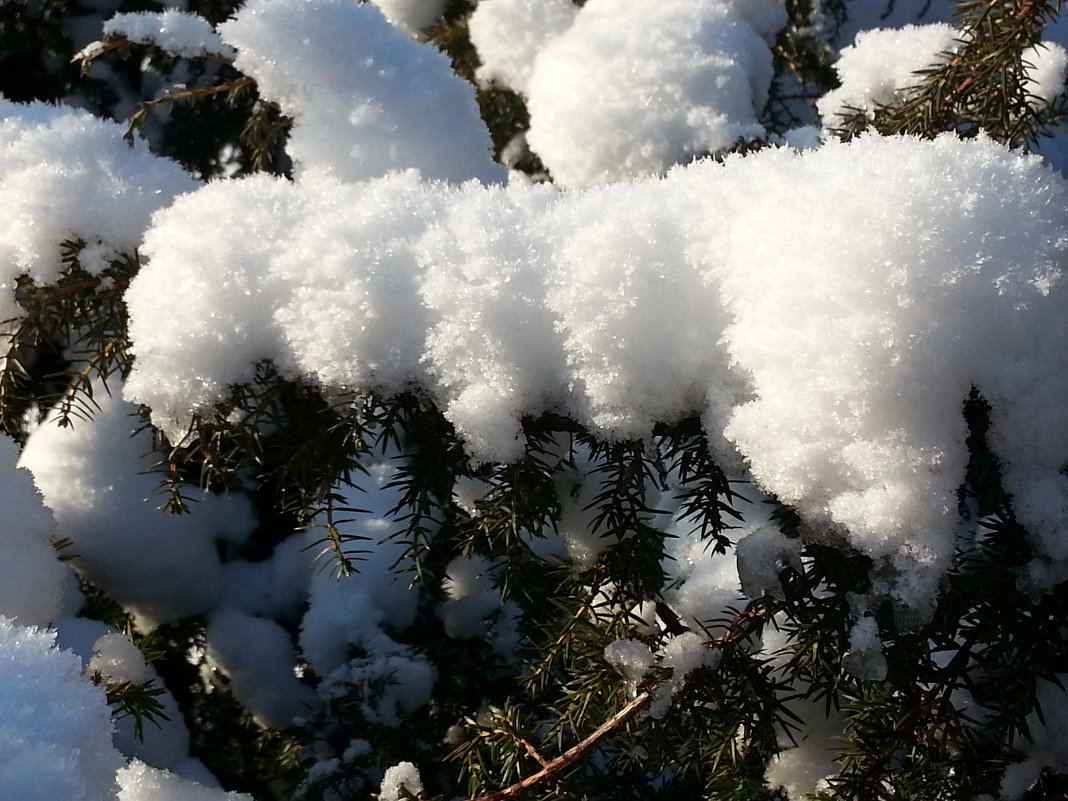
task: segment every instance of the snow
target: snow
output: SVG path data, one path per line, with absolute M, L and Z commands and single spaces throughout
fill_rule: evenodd
M 87 676 L 97 671 L 120 681 L 152 681 L 156 688 L 163 688 L 163 684 L 154 667 L 146 664 L 142 654 L 126 635 L 97 620 L 68 616 L 55 620 L 58 647 L 72 651 L 80 657 Z M 112 742 L 117 750 L 126 758 L 137 758 L 152 766 L 172 770 L 186 778 L 196 779 L 209 773 L 200 762 L 190 757 L 190 735 L 180 710 L 172 694 L 165 690 L 157 698 L 166 717 L 158 717 L 151 723 L 145 722 L 140 740 L 135 734 L 135 719 L 129 716 L 115 720 Z
M 783 599 L 783 591 L 779 576 L 782 570 L 792 566 L 798 573 L 802 573 L 800 538 L 789 539 L 781 533 L 777 525 L 756 509 L 746 508 L 744 528 L 735 546 L 740 586 L 745 596 L 754 599 L 767 595 Z
M 1068 53 L 1062 45 L 1055 42 L 1045 41 L 1032 48 L 1025 50 L 1023 54 L 1023 61 L 1027 71 L 1028 86 L 1027 91 L 1032 96 L 1031 105 L 1038 108 L 1052 104 L 1058 97 L 1064 93 L 1066 76 L 1068 72 Z
M 293 725 L 295 719 L 307 713 L 315 705 L 315 696 L 311 688 L 300 683 L 296 676 L 296 656 L 292 639 L 287 631 L 274 621 L 250 615 L 232 608 L 222 608 L 210 615 L 206 632 L 209 662 L 223 669 L 231 679 L 231 689 L 236 697 L 254 716 L 261 725 L 276 728 L 285 728 Z
M 924 618 L 951 562 L 959 526 L 956 495 L 967 463 L 961 403 L 975 385 L 992 405 L 990 440 L 1038 557 L 1023 575 L 1028 590 L 1068 579 L 1068 446 L 1065 183 L 1039 161 L 986 141 L 863 137 L 816 146 L 819 130 L 792 131 L 784 141 L 806 146 L 767 150 L 718 164 L 694 156 L 755 136 L 771 76 L 771 46 L 785 8 L 778 0 L 589 0 L 581 10 L 565 1 L 485 0 L 472 17 L 472 37 L 484 64 L 477 75 L 526 94 L 533 117 L 529 140 L 560 186 L 503 183 L 469 87 L 438 52 L 411 39 L 441 13 L 440 3 L 380 2 L 399 29 L 379 9 L 342 0 L 251 0 L 217 36 L 200 17 L 170 12 L 119 16 L 107 28 L 192 58 L 202 52 L 237 53 L 237 67 L 293 117 L 294 181 L 265 176 L 197 185 L 177 167 L 121 142 L 122 129 L 78 110 L 0 101 L 0 320 L 20 315 L 11 288 L 21 274 L 43 284 L 57 280 L 60 241 L 81 236 L 84 268 L 97 273 L 117 254 L 141 251 L 145 266 L 126 294 L 136 355 L 123 402 L 96 385 L 97 415 L 62 430 L 51 419 L 32 429 L 18 464 L 15 444 L 0 443 L 0 498 L 10 513 L 0 542 L 0 612 L 21 624 L 55 625 L 93 671 L 126 681 L 158 678 L 125 635 L 70 617 L 72 571 L 53 552 L 58 536 L 73 539 L 74 568 L 133 611 L 142 628 L 203 614 L 207 622 L 207 664 L 228 674 L 234 694 L 262 724 L 282 727 L 331 700 L 351 699 L 369 725 L 394 729 L 431 698 L 438 675 L 401 632 L 416 623 L 421 594 L 399 528 L 396 453 L 373 453 L 358 488 L 339 482 L 343 532 L 364 552 L 358 574 L 340 579 L 329 570 L 317 518 L 260 562 L 223 561 L 219 543 L 240 544 L 256 524 L 245 498 L 206 496 L 189 518 L 159 514 L 156 477 L 134 402 L 177 444 L 192 420 L 270 359 L 282 373 L 330 396 L 415 391 L 434 401 L 455 427 L 473 462 L 508 461 L 523 454 L 522 418 L 549 411 L 568 415 L 609 440 L 648 437 L 656 423 L 699 413 L 718 461 L 752 481 L 734 552 L 717 554 L 674 517 L 669 490 L 655 501 L 667 511 L 649 520 L 670 534 L 665 599 L 684 625 L 706 629 L 664 639 L 657 651 L 633 639 L 609 644 L 603 654 L 628 682 L 637 682 L 655 665 L 671 674 L 658 688 L 651 714 L 667 710 L 689 674 L 717 660 L 708 645 L 726 609 L 765 594 L 781 595 L 780 570 L 798 565 L 803 541 L 783 536 L 769 516 L 764 492 L 794 506 L 808 524 L 876 561 L 871 598 L 855 599 L 846 666 L 856 677 L 878 680 L 886 674 L 876 619 L 865 614 L 889 598 L 905 623 Z M 188 731 L 178 722 L 135 747 L 122 723 L 115 743 L 141 758 L 119 772 L 102 693 L 87 683 L 78 658 L 52 647 L 52 635 L 0 622 L 0 786 L 20 788 L 19 798 L 202 801 L 237 796 L 179 779 L 203 771 L 188 759 Z M 819 103 L 825 126 L 845 104 L 869 111 L 907 89 L 912 71 L 954 44 L 945 24 L 861 33 L 836 63 L 843 85 Z M 505 656 L 515 650 L 515 608 L 502 607 L 495 562 L 477 556 L 448 563 L 438 612 L 449 637 L 489 638 Z M 560 535 L 533 546 L 548 559 L 589 567 L 613 541 L 590 530 L 597 479 L 580 448 L 558 481 Z M 776 759 L 767 778 L 797 794 L 831 774 L 839 717 L 797 707 L 811 728 Z M 1054 40 L 1029 55 L 1035 102 L 1051 102 L 1062 90 L 1068 54 Z M 1066 735 L 1055 721 L 1006 777 L 1007 794 L 1050 761 Z M 945 4 L 899 1 L 884 20 L 876 2 L 850 8 L 885 25 L 941 18 Z M 417 770 L 405 762 L 386 771 L 381 798 L 422 791 Z M 472 478 L 455 486 L 455 500 L 469 515 L 492 485 Z M 636 606 L 644 635 L 660 636 L 654 604 Z M 298 655 L 321 682 L 316 692 L 298 677 Z M 163 697 L 173 721 L 181 719 L 172 697 Z
M 1046 767 L 1055 773 L 1064 771 L 1068 766 L 1064 744 L 1068 742 L 1068 719 L 1063 684 L 1067 677 L 1060 673 L 1056 677 L 1057 685 L 1049 681 L 1042 681 L 1037 688 L 1037 700 L 1041 709 L 1041 715 L 1033 713 L 1026 720 L 1030 737 L 1019 737 L 1013 744 L 1025 754 L 1023 760 L 1008 767 L 1002 780 L 1001 797 L 1008 799 L 1022 799 L 1037 775 Z
M 151 767 L 139 761 L 134 761 L 118 772 L 119 791 L 116 801 L 252 801 L 252 796 L 235 792 L 226 792 L 183 779 L 173 773 Z
M 22 316 L 13 294 L 16 279 L 23 274 L 42 284 L 55 282 L 60 273 L 63 240 L 79 238 L 90 244 L 102 243 L 99 257 L 85 268 L 100 267 L 119 253 L 134 253 L 152 213 L 169 203 L 179 193 L 193 189 L 195 184 L 175 163 L 153 156 L 143 147 L 130 148 L 123 140 L 124 127 L 92 116 L 88 112 L 40 103 L 17 104 L 0 97 L 0 218 L 5 221 L 0 231 L 0 321 Z
M 54 648 L 55 632 L 21 626 L 0 616 L 0 786 L 5 797 L 22 801 L 114 801 L 116 788 L 115 775 L 123 760 L 111 743 L 112 726 L 103 688 L 91 684 L 83 675 L 81 661 L 72 653 Z
M 105 679 L 121 682 L 143 683 L 150 678 L 143 656 L 137 647 L 127 636 L 117 633 L 108 633 L 97 639 L 93 646 L 94 654 L 87 665 L 89 672 L 99 672 Z
M 97 383 L 93 396 L 100 407 L 92 420 L 63 429 L 50 418 L 33 430 L 18 464 L 29 469 L 57 523 L 57 536 L 71 538 L 76 569 L 138 615 L 148 627 L 208 611 L 217 603 L 220 591 L 220 559 L 215 542 L 217 538 L 238 538 L 250 532 L 254 521 L 246 497 L 205 496 L 199 501 L 196 515 L 173 515 L 160 513 L 159 475 L 152 472 L 152 433 L 142 425 L 135 406 L 124 402 Z
M 448 599 L 439 607 L 438 614 L 442 619 L 446 633 L 452 637 L 482 638 L 487 632 L 487 620 L 492 618 L 502 607 L 501 593 L 493 588 L 493 562 L 480 557 L 465 558 L 456 556 L 446 567 L 442 588 Z
M 647 645 L 635 640 L 618 640 L 607 645 L 604 650 L 605 660 L 624 676 L 628 681 L 635 684 L 641 681 L 651 668 L 656 665 L 656 659 Z
M 28 471 L 17 469 L 18 449 L 14 442 L 5 437 L 0 439 L 0 509 L 4 509 L 4 523 L 0 543 L 0 614 L 23 625 L 47 626 L 61 610 L 65 584 L 70 572 L 58 559 L 52 544 L 56 524 L 51 512 L 45 507 Z
M 387 769 L 383 777 L 379 797 L 380 801 L 399 801 L 406 796 L 401 793 L 405 791 L 415 796 L 423 792 L 423 785 L 417 768 L 411 762 L 402 762 Z
M 836 24 L 834 4 L 819 0 L 814 5 L 816 28 L 822 28 L 829 44 L 835 49 L 853 44 L 860 33 L 879 28 L 898 28 L 908 25 L 942 23 L 950 22 L 957 5 L 956 0 L 845 0 L 845 18 L 842 24 Z
M 469 30 L 471 42 L 478 52 L 481 63 L 476 75 L 481 84 L 497 83 L 525 95 L 536 57 L 547 43 L 567 30 L 574 22 L 580 8 L 570 0 L 483 0 L 476 7 L 469 20 Z
M 414 36 L 419 36 L 441 19 L 445 9 L 446 4 L 445 0 L 374 0 L 375 4 L 382 10 L 390 22 Z
M 852 45 L 843 49 L 834 67 L 841 81 L 840 87 L 829 92 L 816 102 L 825 127 L 832 128 L 839 123 L 839 116 L 859 111 L 871 118 L 878 106 L 899 103 L 907 97 L 910 89 L 917 85 L 921 79 L 915 73 L 936 63 L 939 54 L 955 52 L 960 46 L 955 28 L 943 22 L 926 25 L 908 25 L 900 29 L 880 28 L 860 32 Z
M 849 649 L 842 659 L 843 667 L 857 678 L 873 681 L 881 681 L 886 678 L 888 666 L 883 651 L 883 646 L 875 618 L 870 617 L 859 617 L 850 631 Z
M 139 12 L 116 14 L 104 23 L 103 33 L 123 36 L 131 42 L 153 44 L 170 53 L 187 58 L 194 58 L 208 54 L 215 54 L 232 60 L 237 51 L 223 43 L 219 35 L 203 17 L 193 13 L 169 9 L 161 12 Z
M 780 737 L 780 746 L 783 750 L 771 760 L 766 773 L 766 783 L 770 787 L 784 786 L 791 799 L 804 797 L 821 789 L 827 789 L 825 779 L 836 774 L 839 769 L 836 759 L 836 749 L 841 748 L 841 739 L 844 735 L 844 718 L 836 709 L 828 712 L 822 700 L 813 699 L 807 700 L 794 699 L 789 704 L 791 710 L 803 724 L 800 730 L 793 733 L 794 741 L 784 735 Z
M 311 380 L 331 392 L 425 388 L 456 425 L 474 459 L 511 459 L 521 451 L 519 417 L 551 410 L 565 412 L 611 439 L 646 436 L 655 422 L 702 410 L 713 443 L 729 440 L 745 459 L 759 485 L 815 521 L 841 530 L 858 549 L 885 562 L 896 578 L 883 588 L 901 607 L 926 608 L 952 555 L 958 487 L 966 460 L 961 403 L 976 384 L 994 405 L 992 437 L 1006 468 L 1006 479 L 1042 553 L 1060 560 L 1059 496 L 1068 490 L 1057 471 L 1065 449 L 1055 417 L 1064 409 L 1063 320 L 1064 185 L 1040 163 L 985 141 L 864 137 L 799 153 L 784 149 L 673 170 L 666 178 L 570 194 L 517 184 L 507 189 L 425 183 L 405 173 L 361 184 L 331 184 L 329 193 L 268 178 L 208 185 L 158 215 L 144 242 L 150 260 L 127 294 L 138 361 L 126 388 L 129 399 L 147 404 L 164 430 L 181 433 L 191 414 L 223 398 L 227 384 L 249 379 L 254 361 L 270 357 L 290 377 Z M 236 241 L 228 232 L 239 218 L 250 236 Z M 865 197 L 862 205 L 838 202 L 848 196 Z
M 547 43 L 536 57 L 526 90 L 531 121 L 527 141 L 560 186 L 587 187 L 666 171 L 671 165 L 731 146 L 739 139 L 761 138 L 766 133 L 757 118 L 765 103 L 773 73 L 771 49 L 757 31 L 730 5 L 713 0 L 589 0 L 571 27 Z
M 453 73 L 448 59 L 434 47 L 413 41 L 406 33 L 392 26 L 376 6 L 340 0 L 253 0 L 242 7 L 236 18 L 218 26 L 224 41 L 238 50 L 235 68 L 255 79 L 262 98 L 278 103 L 283 113 L 294 118 L 287 147 L 299 177 L 313 170 L 350 181 L 382 176 L 390 170 L 418 168 L 425 178 L 460 182 L 474 177 L 489 182 L 504 180 L 505 171 L 493 162 L 490 138 L 479 116 L 473 88 Z
M 404 569 L 411 565 L 405 544 L 392 536 L 403 527 L 403 522 L 388 513 L 401 498 L 401 489 L 386 487 L 395 477 L 399 465 L 385 458 L 366 466 L 368 473 L 358 488 L 339 484 L 334 490 L 342 496 L 341 509 L 364 509 L 362 514 L 338 513 L 336 523 L 340 536 L 352 538 L 347 547 L 360 550 L 359 572 L 339 578 L 332 569 L 330 552 L 322 541 L 325 514 L 314 518 L 304 537 L 304 544 L 314 556 L 322 553 L 311 581 L 307 609 L 302 622 L 300 641 L 303 654 L 316 673 L 324 677 L 344 666 L 353 652 L 407 655 L 408 651 L 389 636 L 388 630 L 401 630 L 412 623 L 417 612 L 418 593 L 410 588 L 412 577 L 403 575 Z M 433 520 L 427 520 L 427 526 L 432 528 Z
M 871 118 L 878 106 L 900 103 L 921 80 L 917 72 L 938 63 L 961 47 L 957 30 L 944 22 L 924 25 L 907 25 L 899 29 L 881 28 L 858 32 L 854 44 L 843 49 L 835 66 L 842 85 L 817 100 L 817 106 L 826 128 L 834 128 L 839 116 L 858 111 Z M 1051 104 L 1064 90 L 1068 56 L 1063 46 L 1055 41 L 1044 41 L 1022 54 L 1027 80 L 1027 91 L 1034 107 Z

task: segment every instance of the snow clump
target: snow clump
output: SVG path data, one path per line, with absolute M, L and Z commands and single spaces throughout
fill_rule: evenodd
M 418 37 L 440 20 L 444 12 L 446 4 L 445 0 L 372 0 L 381 9 L 391 23 L 412 35 Z
M 133 611 L 147 628 L 211 610 L 219 599 L 221 581 L 220 558 L 215 539 L 241 540 L 252 530 L 253 520 L 248 500 L 240 496 L 204 496 L 195 516 L 160 514 L 159 477 L 151 472 L 151 432 L 142 426 L 135 407 L 96 383 L 93 396 L 99 406 L 91 424 L 77 423 L 72 427 L 59 427 L 51 417 L 33 429 L 18 464 L 29 469 L 56 521 L 58 535 L 72 540 L 76 568 L 120 603 Z
M 93 273 L 105 268 L 113 257 L 134 253 L 153 213 L 168 204 L 176 195 L 193 189 L 197 185 L 176 163 L 154 156 L 144 147 L 132 148 L 122 140 L 123 127 L 95 117 L 85 111 L 40 103 L 17 104 L 0 97 L 0 217 L 5 223 L 0 228 L 0 322 L 20 317 L 24 313 L 15 300 L 16 280 L 24 275 L 43 285 L 57 281 L 63 264 L 63 242 L 77 239 L 92 247 L 96 258 L 84 260 L 83 267 Z
M 841 84 L 818 100 L 817 107 L 826 128 L 833 128 L 841 115 L 858 112 L 871 117 L 879 106 L 901 103 L 922 79 L 916 73 L 936 62 L 940 53 L 954 52 L 961 44 L 956 38 L 957 30 L 949 24 L 937 23 L 926 25 L 909 25 L 899 29 L 881 28 L 858 32 L 855 43 L 843 49 L 835 66 Z
M 579 7 L 570 0 L 483 0 L 476 7 L 469 20 L 470 39 L 482 62 L 475 75 L 482 84 L 497 83 L 525 96 L 536 57 L 546 44 L 570 28 L 579 12 Z
M 379 801 L 399 801 L 407 796 L 401 794 L 405 790 L 409 793 L 416 796 L 423 792 L 423 785 L 417 768 L 410 762 L 402 762 L 387 769 L 381 783 Z
M 250 0 L 234 19 L 218 26 L 224 41 L 239 50 L 234 67 L 255 79 L 262 98 L 278 103 L 283 113 L 295 118 L 287 145 L 298 179 L 314 172 L 354 182 L 380 176 L 392 170 L 415 168 L 426 178 L 460 182 L 473 178 L 488 182 L 504 180 L 505 170 L 493 161 L 491 139 L 479 115 L 473 87 L 453 72 L 448 58 L 432 46 L 418 43 L 390 24 L 377 6 L 341 0 Z
M 158 215 L 144 242 L 149 260 L 127 295 L 138 359 L 126 389 L 168 431 L 181 431 L 192 414 L 224 398 L 228 383 L 248 380 L 255 360 L 271 358 L 287 377 L 316 381 L 326 392 L 399 391 L 422 385 L 453 421 L 475 459 L 510 459 L 522 452 L 521 416 L 551 410 L 569 415 L 610 439 L 647 436 L 655 423 L 703 410 L 711 441 L 738 448 L 761 487 L 883 563 L 883 586 L 903 607 L 926 608 L 952 558 L 957 496 L 967 459 L 961 404 L 975 385 L 994 406 L 992 432 L 1021 521 L 1032 528 L 1038 552 L 1054 562 L 1068 558 L 1060 514 L 1068 489 L 1059 473 L 1068 433 L 1068 374 L 1063 287 L 1065 186 L 1039 159 L 1019 156 L 986 139 L 965 142 L 947 134 L 934 141 L 868 136 L 799 153 L 784 149 L 673 170 L 666 178 L 575 193 L 425 183 L 403 174 L 323 193 L 271 178 L 208 185 Z M 226 221 L 238 219 L 256 234 L 236 242 Z
M 759 120 L 773 76 L 772 53 L 768 43 L 733 5 L 711 0 L 589 0 L 571 27 L 547 43 L 536 58 L 526 87 L 531 123 L 526 139 L 561 187 L 588 187 L 639 176 L 664 173 L 671 165 L 732 146 L 739 140 L 761 138 L 766 134 Z
M 187 58 L 194 58 L 208 54 L 217 55 L 227 59 L 233 59 L 237 52 L 225 43 L 207 20 L 197 14 L 171 9 L 160 12 L 137 12 L 116 14 L 103 24 L 104 35 L 120 35 L 132 42 L 152 44 L 170 53 Z M 85 51 L 74 58 L 82 56 Z

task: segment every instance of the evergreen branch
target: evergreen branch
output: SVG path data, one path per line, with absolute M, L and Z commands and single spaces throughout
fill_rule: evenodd
M 131 45 L 140 43 L 131 42 L 125 35 L 117 33 L 108 33 L 100 40 L 89 45 L 71 58 L 70 63 L 80 62 L 80 73 L 82 77 L 88 76 L 93 63 L 98 59 L 110 53 L 117 52 L 127 54 Z M 204 50 L 199 56 L 230 66 L 234 63 L 233 59 L 218 53 Z
M 550 669 L 560 654 L 566 647 L 573 636 L 576 628 L 581 621 L 592 609 L 593 601 L 600 589 L 599 583 L 592 588 L 589 596 L 567 620 L 555 641 L 547 648 L 543 657 L 527 678 L 528 683 L 533 685 L 540 679 L 546 678 Z
M 1025 48 L 1038 44 L 1043 28 L 1057 13 L 1060 0 L 980 0 L 961 4 L 957 11 L 960 21 L 959 50 L 940 54 L 940 63 L 916 73 L 918 83 L 900 103 L 878 107 L 872 119 L 863 114 L 847 113 L 834 131 L 845 138 L 858 133 L 870 124 L 883 135 L 904 134 L 934 137 L 940 132 L 954 130 L 963 136 L 974 135 L 981 129 L 1010 146 L 1033 144 L 1044 130 L 1058 123 L 1067 113 L 1062 103 L 1035 103 L 1036 98 L 1028 93 L 1026 67 L 1022 54 Z
M 190 102 L 205 97 L 226 93 L 231 93 L 255 85 L 255 80 L 247 76 L 243 76 L 207 87 L 189 89 L 170 93 L 158 98 L 140 103 L 138 108 L 127 121 L 128 129 L 122 138 L 132 146 L 134 142 L 134 131 L 143 126 L 152 110 L 159 106 L 179 102 Z
M 144 741 L 144 722 L 147 720 L 161 729 L 160 720 L 170 721 L 164 711 L 164 704 L 158 699 L 166 690 L 162 687 L 156 686 L 152 680 L 141 682 L 109 680 L 100 673 L 96 671 L 90 678 L 96 684 L 105 686 L 107 703 L 113 708 L 112 719 L 117 721 L 132 716 L 134 724 L 134 738 L 140 742 Z

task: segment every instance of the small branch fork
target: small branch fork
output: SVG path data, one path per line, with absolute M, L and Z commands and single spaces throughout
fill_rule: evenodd
M 536 773 L 510 786 L 490 794 L 471 799 L 469 801 L 504 801 L 515 798 L 537 785 L 558 776 L 595 747 L 604 739 L 631 720 L 649 701 L 652 696 L 652 690 L 648 689 L 641 692 L 618 712 L 606 721 L 586 738 L 553 760 L 543 763 L 544 767 Z M 535 758 L 542 763 L 540 756 Z
M 604 740 L 633 719 L 649 702 L 659 687 L 655 685 L 643 689 L 623 707 L 583 740 L 556 758 L 546 761 L 538 751 L 525 740 L 516 738 L 530 756 L 542 765 L 542 769 L 528 777 L 500 790 L 470 799 L 468 801 L 508 801 L 516 798 L 541 783 L 552 780 L 567 770 Z M 742 640 L 783 607 L 782 602 L 772 601 L 756 609 L 747 610 L 736 615 L 729 630 L 720 637 L 709 641 L 708 648 L 728 647 Z

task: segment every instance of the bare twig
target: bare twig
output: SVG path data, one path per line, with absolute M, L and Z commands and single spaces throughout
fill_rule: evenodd
M 144 124 L 150 112 L 158 106 L 181 101 L 186 102 L 218 94 L 232 92 L 255 84 L 254 78 L 243 76 L 207 87 L 188 89 L 168 94 L 150 101 L 146 101 L 140 104 L 137 111 L 127 121 L 128 129 L 123 138 L 132 145 L 134 140 L 134 130 Z
M 662 685 L 656 685 L 644 688 L 621 709 L 583 740 L 559 756 L 548 762 L 525 740 L 511 735 L 536 760 L 543 766 L 540 771 L 522 780 L 495 792 L 474 798 L 468 801 L 507 801 L 515 798 L 537 785 L 555 778 L 565 771 L 593 749 L 603 740 L 631 721 L 650 700 Z M 745 639 L 759 626 L 783 607 L 782 602 L 769 599 L 766 604 L 738 613 L 727 631 L 723 635 L 708 642 L 707 648 L 722 648 L 731 646 Z
M 504 801 L 518 797 L 529 789 L 562 773 L 598 745 L 601 741 L 631 720 L 649 701 L 652 696 L 652 690 L 646 690 L 641 692 L 618 712 L 606 721 L 586 738 L 558 757 L 550 761 L 538 772 L 514 784 L 493 793 L 475 798 L 469 801 Z

